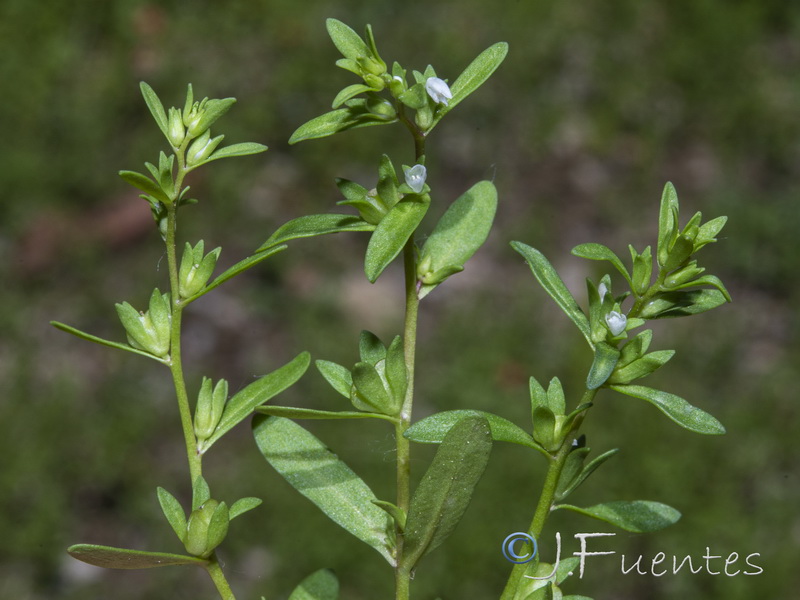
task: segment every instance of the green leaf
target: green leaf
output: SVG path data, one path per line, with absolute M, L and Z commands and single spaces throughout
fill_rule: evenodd
M 141 569 L 175 565 L 187 565 L 192 564 L 200 566 L 206 565 L 207 561 L 196 557 L 176 554 L 142 551 L 89 544 L 77 544 L 68 548 L 68 553 L 74 558 L 98 567 L 118 569 Z
M 199 166 L 218 159 L 225 158 L 251 155 L 261 153 L 268 150 L 267 146 L 256 143 L 251 142 L 247 143 L 240 143 L 234 144 L 218 149 L 207 159 L 195 166 Z
M 158 126 L 167 139 L 169 140 L 168 129 L 168 119 L 163 105 L 151 86 L 142 81 L 140 84 L 140 89 L 146 103 L 152 115 Z
M 679 208 L 677 193 L 672 183 L 667 181 L 663 191 L 660 205 L 659 216 L 659 226 L 657 248 L 657 257 L 659 265 L 663 266 L 668 258 L 669 252 L 669 246 L 673 238 L 677 232 L 677 227 L 676 218 L 678 214 Z
M 626 395 L 648 401 L 679 425 L 691 431 L 703 434 L 716 435 L 725 434 L 725 428 L 715 417 L 692 405 L 682 398 L 669 393 L 642 386 L 628 385 L 610 385 L 609 388 Z
M 193 481 L 192 500 L 192 511 L 196 511 L 211 498 L 209 485 L 204 478 L 200 475 Z
M 626 384 L 646 376 L 652 373 L 669 361 L 676 352 L 673 350 L 665 350 L 661 351 L 657 351 L 647 354 L 625 366 L 620 368 L 618 367 L 608 380 L 609 384 Z
M 405 399 L 408 383 L 407 370 L 405 360 L 404 347 L 402 342 L 402 338 L 398 335 L 393 340 L 386 351 L 385 368 L 384 374 L 395 402 L 398 406 L 402 406 Z
M 208 526 L 206 537 L 208 550 L 212 550 L 221 544 L 228 532 L 230 520 L 229 513 L 229 509 L 224 501 L 219 503 L 215 509 Z
M 187 525 L 187 520 L 184 510 L 176 498 L 163 488 L 158 487 L 157 492 L 158 498 L 162 511 L 176 534 L 179 540 L 183 541 L 186 537 Z
M 212 281 L 198 292 L 184 301 L 187 303 L 191 302 L 214 289 L 239 274 L 249 269 L 270 257 L 288 248 L 288 246 L 283 245 L 272 247 L 265 251 L 258 253 L 240 261 L 229 268 L 218 276 Z
M 346 464 L 329 451 L 319 439 L 299 425 L 288 419 L 257 415 L 253 421 L 254 433 L 257 445 L 266 459 L 291 485 L 315 504 L 330 518 L 352 534 L 377 550 L 392 566 L 396 566 L 393 541 L 389 540 L 388 533 L 392 531 L 391 518 L 373 502 L 378 499 L 364 481 L 359 478 Z
M 340 214 L 318 214 L 302 216 L 292 220 L 283 225 L 276 231 L 258 248 L 257 252 L 261 252 L 278 245 L 292 240 L 334 233 L 352 231 L 373 231 L 376 227 L 355 216 Z
M 379 338 L 373 333 L 363 329 L 360 334 L 359 343 L 359 354 L 362 361 L 374 366 L 380 361 L 385 359 L 387 355 L 387 350 Z
M 336 109 L 347 101 L 359 94 L 372 90 L 373 88 L 367 85 L 361 84 L 353 84 L 346 87 L 339 92 L 332 103 L 332 108 Z
M 619 257 L 610 249 L 602 244 L 594 243 L 585 243 L 577 246 L 572 249 L 571 253 L 576 256 L 592 260 L 605 260 L 610 262 L 623 276 L 632 288 L 633 284 L 631 276 Z
M 419 421 L 406 430 L 403 435 L 409 440 L 420 443 L 441 443 L 448 432 L 458 423 L 465 419 L 479 416 L 485 418 L 489 424 L 492 440 L 513 443 L 529 447 L 544 452 L 528 433 L 507 419 L 488 412 L 473 410 L 452 410 L 437 413 Z
M 616 348 L 604 342 L 598 342 L 595 348 L 594 360 L 587 378 L 586 385 L 587 389 L 592 390 L 596 389 L 603 385 L 611 375 L 615 367 L 620 356 L 620 351 Z
M 551 453 L 557 450 L 564 441 L 557 435 L 557 423 L 553 411 L 545 407 L 536 407 L 533 412 L 533 436 L 534 440 Z
M 586 447 L 577 447 L 570 451 L 566 459 L 557 483 L 555 498 L 560 500 L 567 496 L 572 489 L 571 484 L 582 470 L 584 460 L 590 449 Z
M 427 211 L 430 203 L 429 197 L 421 197 L 413 194 L 407 196 L 391 208 L 375 229 L 371 237 L 367 248 L 365 260 L 365 273 L 370 282 L 374 283 L 391 261 L 399 254 L 410 237 L 417 228 Z
M 102 345 L 122 350 L 147 357 L 163 364 L 168 364 L 168 359 L 159 357 L 147 352 L 131 347 L 130 345 L 111 341 L 86 333 L 70 326 L 56 321 L 51 321 L 50 324 L 58 329 L 71 334 L 81 339 Z
M 696 279 L 680 284 L 671 287 L 670 289 L 678 290 L 703 285 L 709 285 L 715 287 L 724 297 L 727 302 L 731 302 L 732 300 L 730 295 L 723 283 L 717 276 L 711 275 L 705 275 Z
M 612 449 L 595 458 L 581 470 L 577 477 L 570 478 L 563 487 L 559 484 L 560 491 L 557 495 L 557 501 L 566 497 L 576 489 L 600 466 L 619 451 L 619 449 Z M 578 452 L 575 449 L 568 457 L 567 463 L 574 452 Z
M 308 352 L 304 352 L 282 367 L 251 384 L 232 397 L 227 403 L 220 421 L 213 435 L 201 444 L 199 451 L 204 454 L 215 442 L 236 425 L 251 414 L 256 408 L 295 383 L 306 371 L 310 363 L 310 356 Z
M 334 18 L 330 18 L 326 20 L 327 30 L 331 39 L 336 47 L 342 54 L 345 58 L 356 61 L 358 58 L 369 56 L 369 50 L 366 44 L 354 30 L 344 23 Z
M 123 170 L 119 172 L 120 177 L 128 183 L 133 186 L 149 195 L 153 196 L 159 201 L 167 204 L 171 202 L 160 186 L 150 178 L 140 173 L 133 171 Z
M 339 584 L 336 576 L 332 571 L 325 569 L 321 569 L 306 577 L 292 593 L 288 600 L 337 600 L 339 595 Z
M 668 505 L 658 502 L 639 500 L 635 501 L 618 501 L 605 503 L 586 508 L 563 504 L 553 507 L 559 509 L 566 509 L 610 523 L 627 531 L 638 533 L 645 533 L 657 531 L 675 523 L 680 519 L 681 513 Z
M 490 181 L 481 181 L 473 186 L 458 198 L 446 211 L 426 241 L 420 254 L 420 263 L 429 262 L 431 274 L 449 267 L 462 267 L 484 243 L 490 231 L 497 207 L 497 192 L 495 187 Z M 434 289 L 438 283 L 424 284 L 424 274 L 417 274 L 423 276 L 423 284 L 419 296 L 424 297 Z
M 379 413 L 357 411 L 329 411 L 310 409 L 280 406 L 266 405 L 257 408 L 255 412 L 268 415 L 298 419 L 320 419 L 324 420 L 337 419 L 351 419 L 374 418 L 381 419 L 396 423 L 397 419 L 391 416 Z
M 564 415 L 566 408 L 566 402 L 563 387 L 558 377 L 553 377 L 549 383 L 548 388 L 546 393 L 547 407 L 552 411 L 554 415 Z
M 688 316 L 705 312 L 724 304 L 728 301 L 723 293 L 715 289 L 702 289 L 698 290 L 671 292 L 664 292 L 660 293 L 644 307 L 638 316 L 647 319 L 674 318 Z
M 252 497 L 246 497 L 238 500 L 230 507 L 229 518 L 231 520 L 257 507 L 262 504 L 262 500 L 260 498 Z
M 289 140 L 289 144 L 293 144 L 307 140 L 325 137 L 348 130 L 363 127 L 378 125 L 384 125 L 396 122 L 396 118 L 387 120 L 377 119 L 364 108 L 359 106 L 337 109 L 314 118 L 299 127 L 292 135 Z
M 374 365 L 366 362 L 359 362 L 354 367 L 352 373 L 354 386 L 356 393 L 351 395 L 352 403 L 357 409 L 368 412 L 377 412 L 392 416 L 396 416 L 400 409 L 400 405 L 391 395 L 383 379 Z
M 414 493 L 410 505 L 406 523 L 404 553 L 401 559 L 405 569 L 413 569 L 422 557 L 440 545 L 453 531 L 466 510 L 475 488 L 488 462 L 492 445 L 491 433 L 488 421 L 483 416 L 470 416 L 457 422 L 445 436 L 431 464 Z
M 404 531 L 407 518 L 405 511 L 394 504 L 390 502 L 377 500 L 374 503 L 388 513 L 394 520 L 402 532 Z
M 458 77 L 450 87 L 452 94 L 447 106 L 441 106 L 436 113 L 431 129 L 440 121 L 442 117 L 450 111 L 485 82 L 505 59 L 508 51 L 508 44 L 504 42 L 498 42 L 485 50 L 477 57 L 467 67 Z
M 340 394 L 349 399 L 351 395 L 352 381 L 352 376 L 351 371 L 339 364 L 323 360 L 317 360 L 315 363 L 316 367 L 330 385 Z
M 591 336 L 589 321 L 553 267 L 541 252 L 520 242 L 513 241 L 510 245 L 525 258 L 536 278 L 542 286 L 575 324 L 584 336 L 591 347 L 594 348 Z

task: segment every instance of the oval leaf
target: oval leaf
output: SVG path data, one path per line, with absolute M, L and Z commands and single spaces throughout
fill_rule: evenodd
M 319 214 L 299 217 L 290 221 L 283 225 L 276 231 L 257 249 L 258 253 L 291 240 L 347 231 L 373 231 L 376 227 L 355 216 L 340 214 Z
M 579 306 L 554 268 L 541 252 L 520 242 L 514 241 L 510 245 L 525 258 L 536 278 L 542 286 L 575 324 L 584 336 L 591 347 L 594 348 L 588 319 Z
M 566 509 L 610 523 L 627 531 L 638 533 L 644 533 L 657 531 L 675 523 L 680 519 L 681 513 L 675 509 L 665 504 L 652 501 L 636 500 L 638 501 L 618 501 L 605 503 L 586 508 L 582 508 L 571 505 L 557 505 L 553 508 Z
M 447 267 L 462 267 L 484 243 L 490 231 L 497 207 L 497 192 L 495 187 L 490 181 L 481 181 L 473 186 L 456 200 L 446 211 L 423 246 L 420 256 L 420 263 L 430 257 L 431 273 Z M 435 288 L 438 284 L 422 285 L 419 296 L 422 298 Z
M 366 44 L 354 30 L 344 23 L 334 18 L 329 18 L 326 22 L 326 26 L 330 37 L 337 49 L 341 52 L 344 57 L 355 61 L 359 58 L 369 56 L 370 53 Z
M 163 105 L 151 86 L 142 81 L 140 84 L 140 89 L 146 103 L 152 115 L 158 126 L 167 139 L 169 140 L 168 129 L 168 119 Z
M 481 416 L 470 416 L 459 421 L 445 436 L 431 464 L 413 495 L 406 520 L 404 554 L 402 558 L 403 567 L 412 570 L 420 558 L 440 545 L 453 531 L 466 510 L 474 490 L 488 462 L 492 445 L 491 433 L 488 421 Z
M 257 415 L 253 422 L 254 436 L 259 449 L 266 459 L 292 486 L 316 505 L 330 518 L 352 534 L 377 550 L 392 566 L 396 565 L 393 546 L 387 534 L 391 530 L 391 519 L 387 513 L 373 503 L 377 498 L 365 482 L 361 479 L 317 438 L 301 426 L 288 419 Z
M 365 260 L 365 273 L 370 282 L 374 283 L 387 266 L 402 250 L 404 246 L 418 226 L 428 209 L 430 201 L 423 201 L 419 196 L 410 195 L 392 207 L 378 225 L 371 237 L 367 248 Z
M 725 433 L 725 428 L 715 417 L 692 405 L 682 398 L 672 394 L 643 386 L 625 385 L 610 385 L 609 388 L 621 393 L 650 402 L 676 423 L 685 428 L 701 434 L 717 435 Z
M 326 569 L 322 569 L 306 577 L 292 593 L 288 600 L 337 600 L 339 593 L 339 584 L 335 574 L 331 571 Z
M 350 399 L 352 384 L 353 384 L 351 371 L 343 366 L 330 361 L 320 360 L 316 360 L 315 364 L 318 370 L 332 387 L 340 394 L 349 399 Z
M 157 492 L 158 498 L 162 511 L 176 534 L 179 540 L 183 541 L 186 536 L 187 526 L 187 520 L 184 510 L 177 499 L 164 488 L 158 487 Z
M 293 384 L 305 373 L 310 363 L 310 356 L 308 352 L 303 352 L 289 363 L 251 384 L 232 397 L 227 403 L 219 423 L 214 433 L 210 438 L 203 442 L 199 450 L 202 453 L 208 450 L 215 442 L 236 425 L 251 414 L 255 408 L 264 403 Z
M 142 569 L 176 565 L 187 565 L 192 564 L 200 566 L 206 565 L 207 561 L 196 557 L 166 553 L 150 552 L 87 544 L 78 544 L 70 547 L 67 551 L 72 557 L 92 565 L 105 568 L 122 569 Z

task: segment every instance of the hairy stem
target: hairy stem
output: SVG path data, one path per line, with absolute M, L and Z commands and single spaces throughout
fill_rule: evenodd
M 554 505 L 555 494 L 562 471 L 568 455 L 571 451 L 573 442 L 577 439 L 586 412 L 582 412 L 575 419 L 559 450 L 551 456 L 543 486 L 528 533 L 536 539 L 540 537 L 547 519 Z M 528 566 L 528 562 L 514 565 L 500 600 L 515 600 L 520 583 Z M 598 390 L 586 390 L 579 404 L 590 403 Z

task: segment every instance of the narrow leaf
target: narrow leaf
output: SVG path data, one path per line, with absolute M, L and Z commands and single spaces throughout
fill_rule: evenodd
M 72 557 L 94 566 L 116 569 L 142 569 L 175 565 L 187 565 L 192 564 L 200 566 L 206 565 L 207 561 L 196 557 L 176 554 L 142 551 L 89 544 L 78 544 L 70 547 L 67 551 Z
M 321 569 L 306 577 L 292 593 L 288 600 L 337 600 L 339 596 L 339 584 L 336 576 L 332 571 L 325 569 Z
M 490 231 L 497 207 L 497 192 L 495 187 L 490 181 L 481 181 L 473 186 L 462 195 L 447 209 L 426 241 L 420 253 L 420 262 L 430 259 L 430 269 L 432 273 L 447 267 L 462 267 L 484 243 Z M 438 283 L 423 285 L 419 294 L 421 299 L 435 288 Z
M 586 385 L 587 389 L 592 390 L 596 389 L 603 385 L 611 375 L 615 367 L 620 356 L 620 351 L 616 348 L 604 342 L 599 342 L 595 348 L 594 360 L 587 378 Z
M 577 246 L 572 249 L 571 253 L 576 256 L 592 260 L 605 260 L 610 262 L 622 275 L 632 288 L 633 284 L 631 276 L 619 257 L 610 249 L 602 244 L 594 243 L 585 243 Z
M 340 214 L 319 214 L 302 216 L 292 220 L 283 225 L 268 238 L 259 248 L 256 252 L 261 252 L 278 245 L 296 239 L 311 237 L 327 234 L 351 231 L 373 231 L 375 227 L 356 216 Z
M 473 410 L 452 410 L 434 414 L 419 421 L 406 430 L 403 436 L 412 441 L 420 443 L 441 443 L 446 435 L 456 424 L 465 419 L 478 416 L 485 418 L 489 424 L 492 440 L 513 443 L 533 448 L 541 452 L 545 452 L 533 439 L 529 434 L 509 420 L 488 412 Z
M 86 333 L 70 326 L 56 321 L 51 321 L 50 324 L 58 329 L 71 334 L 79 338 L 102 345 L 122 350 L 144 356 L 152 359 L 163 364 L 167 364 L 167 360 L 158 357 L 150 353 L 134 348 L 129 345 L 108 340 Z
M 419 196 L 410 195 L 393 206 L 377 226 L 371 237 L 367 248 L 365 260 L 365 273 L 370 282 L 374 283 L 391 261 L 399 254 L 410 237 L 417 228 L 427 211 L 430 201 L 423 201 Z
M 318 360 L 315 363 L 316 367 L 330 385 L 340 394 L 349 399 L 351 394 L 352 382 L 352 374 L 346 367 L 330 361 Z
M 652 501 L 636 500 L 638 501 L 618 501 L 605 503 L 586 508 L 582 508 L 571 505 L 557 505 L 553 508 L 566 509 L 610 523 L 627 531 L 638 533 L 644 533 L 657 531 L 675 523 L 680 519 L 681 513 L 675 509 L 665 504 Z
M 431 129 L 440 121 L 442 117 L 483 84 L 502 63 L 508 52 L 508 44 L 504 42 L 498 42 L 485 50 L 469 64 L 453 83 L 450 87 L 452 94 L 447 106 L 442 106 L 437 112 Z
M 374 503 L 388 513 L 394 520 L 402 532 L 404 531 L 407 518 L 405 511 L 394 504 L 390 502 L 377 500 Z
M 206 160 L 199 164 L 204 164 L 218 159 L 225 158 L 251 155 L 261 153 L 268 150 L 267 146 L 256 143 L 251 142 L 247 143 L 239 143 L 230 145 L 217 150 Z
M 440 545 L 454 530 L 467 508 L 475 487 L 483 473 L 490 456 L 492 444 L 489 422 L 481 416 L 471 416 L 459 421 L 445 436 L 431 464 L 414 493 L 410 505 L 406 524 L 404 554 L 401 560 L 407 569 L 412 569 L 422 557 Z
M 160 186 L 154 181 L 148 177 L 138 172 L 123 170 L 119 172 L 120 177 L 128 183 L 133 186 L 149 195 L 156 197 L 160 202 L 168 203 L 169 199 Z
M 584 336 L 591 347 L 594 348 L 591 336 L 589 321 L 553 267 L 541 252 L 520 242 L 513 241 L 510 245 L 525 258 L 536 278 L 542 286 L 575 324 Z
M 310 355 L 304 351 L 284 366 L 254 382 L 232 397 L 227 403 L 220 421 L 213 435 L 202 444 L 200 451 L 205 452 L 220 438 L 236 425 L 252 413 L 254 409 L 292 385 L 304 374 L 310 363 Z
M 163 105 L 151 86 L 142 81 L 140 84 L 140 89 L 146 103 L 152 115 L 158 126 L 167 139 L 169 140 L 168 129 L 168 119 Z
M 671 289 L 682 289 L 704 285 L 709 285 L 715 287 L 724 297 L 727 302 L 731 302 L 732 300 L 730 295 L 723 283 L 717 276 L 711 275 L 705 275 L 691 281 L 671 287 Z
M 643 308 L 639 316 L 645 319 L 676 318 L 702 313 L 727 303 L 725 295 L 717 289 L 701 289 L 697 290 L 672 292 L 661 292 Z
M 312 434 L 289 419 L 257 415 L 253 421 L 254 433 L 257 445 L 266 459 L 291 485 L 315 504 L 330 518 L 352 534 L 377 550 L 392 566 L 396 566 L 393 545 L 387 534 L 391 529 L 391 518 L 373 502 L 377 499 L 371 489 L 342 461 L 327 449 L 325 445 Z
M 362 84 L 352 84 L 341 90 L 334 99 L 332 103 L 332 108 L 336 109 L 347 101 L 359 94 L 372 90 L 370 86 Z
M 186 303 L 193 301 L 239 274 L 247 270 L 274 255 L 286 249 L 287 245 L 275 246 L 251 256 L 235 264 L 222 273 L 205 287 L 195 294 L 186 300 Z
M 256 413 L 295 419 L 312 419 L 323 420 L 377 418 L 396 423 L 397 419 L 388 415 L 378 413 L 358 411 L 329 411 L 310 409 L 280 406 L 267 405 L 256 408 Z
M 630 385 L 609 385 L 610 389 L 626 395 L 648 401 L 679 425 L 691 431 L 703 434 L 716 435 L 725 434 L 725 428 L 715 417 L 692 405 L 682 398 L 669 393 L 642 386 Z
M 377 119 L 370 115 L 366 109 L 360 108 L 348 107 L 334 110 L 312 119 L 299 127 L 292 135 L 289 140 L 289 144 L 294 144 L 302 141 L 330 136 L 336 133 L 357 128 L 378 125 L 384 125 L 396 122 L 396 118 L 387 120 Z
M 158 487 L 157 492 L 158 498 L 162 511 L 176 534 L 179 540 L 183 541 L 186 537 L 187 523 L 186 515 L 183 508 L 175 497 L 163 488 Z
M 646 376 L 652 373 L 669 361 L 676 352 L 673 350 L 662 350 L 649 353 L 621 368 L 617 367 L 615 371 L 607 381 L 611 384 L 626 384 Z
M 209 485 L 202 475 L 200 475 L 193 481 L 192 498 L 192 511 L 198 510 L 199 508 L 211 498 Z
M 246 497 L 238 500 L 230 507 L 229 518 L 231 520 L 257 507 L 262 504 L 262 500 L 255 497 Z
M 617 453 L 620 449 L 612 449 L 595 458 L 581 470 L 577 477 L 572 478 L 569 483 L 559 492 L 558 497 L 559 500 L 565 498 L 581 485 L 594 471 L 606 461 Z

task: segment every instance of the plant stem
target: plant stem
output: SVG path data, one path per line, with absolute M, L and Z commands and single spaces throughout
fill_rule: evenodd
M 543 486 L 532 521 L 528 529 L 528 533 L 535 538 L 539 538 L 554 504 L 555 494 L 562 471 L 567 458 L 572 449 L 573 442 L 578 436 L 579 431 L 586 414 L 585 410 L 575 418 L 569 432 L 557 452 L 551 456 Z M 528 566 L 528 562 L 514 565 L 500 600 L 514 600 L 516 596 L 520 582 Z M 598 390 L 586 390 L 579 404 L 590 403 Z
M 411 423 L 414 393 L 415 359 L 419 302 L 417 283 L 416 249 L 413 232 L 403 249 L 405 292 L 405 310 L 403 340 L 404 346 L 404 355 L 407 377 L 407 387 L 399 421 L 395 426 L 396 448 L 396 479 L 397 483 L 396 504 L 404 513 L 408 513 L 410 502 L 410 442 L 403 435 Z M 403 533 L 398 526 L 396 533 L 396 549 L 397 565 L 395 571 L 395 600 L 406 600 L 410 599 L 410 572 L 403 563 L 403 554 L 404 542 Z M 415 139 L 415 162 L 424 161 L 425 145 L 425 136 L 405 117 L 404 122 Z
M 222 600 L 235 600 L 235 597 L 230 587 L 220 566 L 215 553 L 210 556 L 208 565 L 205 567 L 216 587 Z
M 181 337 L 182 305 L 179 294 L 178 272 L 175 237 L 176 231 L 176 217 L 177 207 L 174 203 L 168 207 L 168 217 L 166 243 L 171 293 L 172 314 L 170 340 L 170 366 L 176 393 L 188 460 L 191 480 L 192 484 L 202 473 L 202 457 L 197 451 L 197 442 L 195 437 L 191 411 L 182 368 L 181 349 Z

